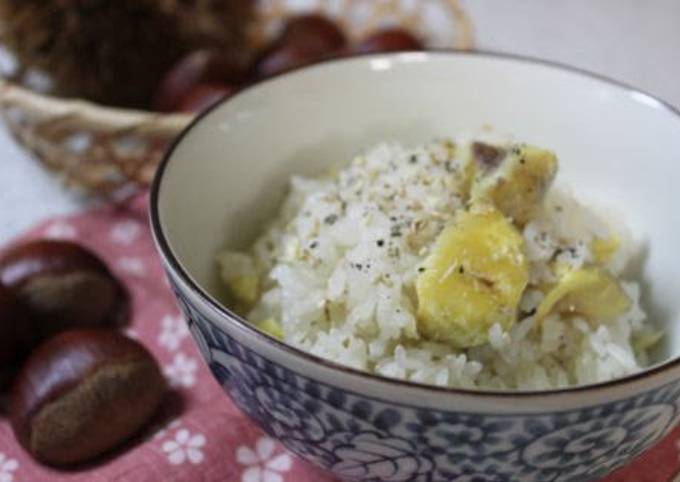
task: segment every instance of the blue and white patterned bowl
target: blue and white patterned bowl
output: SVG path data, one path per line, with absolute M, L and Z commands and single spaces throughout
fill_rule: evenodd
M 334 61 L 287 74 L 249 88 L 204 115 L 185 132 L 162 164 L 152 190 L 152 221 L 157 244 L 178 299 L 190 323 L 191 331 L 217 381 L 244 412 L 293 452 L 348 481 L 397 482 L 516 482 L 587 481 L 602 477 L 652 446 L 678 423 L 680 404 L 680 330 L 676 328 L 680 301 L 675 288 L 680 272 L 677 260 L 680 194 L 673 184 L 680 176 L 680 115 L 670 107 L 639 91 L 584 73 L 541 62 L 492 54 L 408 53 Z M 562 161 L 560 177 L 571 185 L 578 197 L 622 207 L 627 224 L 650 246 L 634 274 L 645 282 L 644 298 L 654 321 L 666 327 L 668 340 L 656 355 L 663 362 L 636 376 L 603 384 L 549 392 L 493 392 L 441 389 L 376 377 L 331 363 L 293 349 L 259 332 L 223 305 L 213 256 L 223 245 L 243 246 L 277 210 L 290 173 L 317 173 L 375 142 L 392 138 L 407 143 L 470 132 L 491 123 L 502 133 L 556 149 Z

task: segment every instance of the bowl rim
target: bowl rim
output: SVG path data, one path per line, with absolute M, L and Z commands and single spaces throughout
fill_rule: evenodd
M 262 85 L 307 69 L 322 68 L 329 64 L 349 63 L 358 59 L 373 58 L 398 59 L 406 55 L 416 55 L 428 57 L 478 57 L 537 65 L 587 77 L 629 92 L 637 97 L 641 96 L 659 108 L 675 116 L 680 120 L 680 109 L 653 94 L 629 84 L 589 70 L 556 61 L 517 54 L 487 50 L 430 49 L 422 51 L 406 51 L 386 53 L 369 53 L 322 60 L 313 64 L 294 68 L 239 87 L 229 96 L 217 102 L 198 114 L 173 140 L 166 150 L 159 164 L 150 187 L 149 214 L 152 234 L 159 254 L 183 283 L 196 293 L 201 300 L 243 332 L 304 362 L 319 365 L 327 369 L 375 383 L 384 383 L 393 387 L 419 390 L 439 395 L 453 395 L 498 398 L 520 397 L 526 399 L 559 395 L 593 393 L 615 387 L 621 388 L 680 367 L 680 356 L 676 356 L 635 373 L 608 381 L 567 387 L 536 390 L 508 390 L 473 388 L 444 387 L 401 379 L 395 379 L 350 367 L 296 348 L 261 331 L 245 319 L 221 303 L 196 282 L 179 261 L 166 238 L 160 217 L 159 200 L 164 174 L 176 149 L 187 135 L 207 116 L 214 110 L 231 101 L 243 93 Z

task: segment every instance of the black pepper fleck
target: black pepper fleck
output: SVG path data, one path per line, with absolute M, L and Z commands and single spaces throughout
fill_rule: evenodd
M 318 247 L 318 242 L 315 241 L 310 244 L 310 249 L 314 249 Z
M 416 164 L 418 160 L 417 156 L 415 155 L 411 155 L 409 161 L 412 164 Z
M 324 218 L 324 223 L 330 225 L 332 225 L 337 221 L 338 217 L 336 214 L 332 214 L 327 216 Z
M 419 267 L 418 270 L 419 273 L 421 273 L 425 271 L 425 268 L 423 267 Z
M 385 243 L 383 239 L 379 239 L 381 240 L 377 240 L 376 243 L 378 247 L 383 247 Z
M 459 273 L 462 274 L 466 271 L 465 270 L 463 266 L 461 265 L 459 268 Z

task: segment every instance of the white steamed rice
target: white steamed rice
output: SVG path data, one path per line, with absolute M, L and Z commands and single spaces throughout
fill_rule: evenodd
M 523 296 L 518 322 L 506 333 L 496 324 L 490 330 L 488 344 L 464 350 L 418 337 L 414 280 L 435 239 L 462 204 L 458 193 L 463 161 L 461 152 L 450 141 L 439 141 L 409 150 L 395 143 L 381 144 L 356 159 L 333 177 L 318 179 L 292 177 L 290 193 L 279 215 L 255 243 L 250 254 L 224 252 L 219 259 L 227 276 L 247 270 L 258 274 L 263 292 L 247 315 L 252 322 L 275 318 L 281 325 L 285 342 L 308 352 L 356 368 L 390 377 L 449 387 L 508 389 L 544 389 L 599 382 L 637 372 L 647 363 L 646 354 L 633 348 L 635 337 L 653 332 L 639 303 L 639 283 L 623 280 L 622 285 L 632 301 L 632 309 L 612 322 L 597 324 L 553 314 L 543 321 L 542 329 L 533 329 L 533 313 L 544 294 L 530 287 Z M 590 243 L 594 236 L 605 237 L 617 236 L 624 242 L 607 267 L 618 278 L 633 251 L 624 230 L 617 226 L 615 231 L 569 196 L 552 189 L 538 217 L 523 229 L 532 285 L 552 280 L 548 262 L 555 258 L 576 268 L 591 260 Z

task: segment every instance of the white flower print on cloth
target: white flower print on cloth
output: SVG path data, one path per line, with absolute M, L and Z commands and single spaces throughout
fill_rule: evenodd
M 237 461 L 246 467 L 242 475 L 241 482 L 284 482 L 283 474 L 292 468 L 292 457 L 286 453 L 281 453 L 275 456 L 276 444 L 273 439 L 266 437 L 261 437 L 257 442 L 254 450 L 246 446 L 239 446 L 236 453 Z
M 158 424 L 155 428 L 155 430 L 152 429 L 151 432 L 155 432 L 152 437 L 155 440 L 157 440 L 165 437 L 169 431 L 178 428 L 181 424 L 181 419 L 176 419 L 166 424 Z
M 200 464 L 204 459 L 202 448 L 206 443 L 206 437 L 202 434 L 191 434 L 188 430 L 183 428 L 177 431 L 173 440 L 169 440 L 163 443 L 162 448 L 163 452 L 165 453 L 170 464 L 175 465 L 183 464 L 187 461 L 195 465 Z
M 76 228 L 72 225 L 63 221 L 57 221 L 52 224 L 46 229 L 44 234 L 46 238 L 57 240 L 66 240 L 73 239 L 77 236 L 77 232 Z
M 164 372 L 172 387 L 179 387 L 190 388 L 196 383 L 196 372 L 198 368 L 198 364 L 196 360 L 187 356 L 183 353 L 178 353 L 174 358 L 172 363 L 164 368 Z
M 123 272 L 132 276 L 140 278 L 145 276 L 147 272 L 146 266 L 144 262 L 139 258 L 135 257 L 122 257 L 118 259 L 117 264 L 118 268 Z
M 0 482 L 14 482 L 14 472 L 18 469 L 19 465 L 15 459 L 8 458 L 4 453 L 0 453 Z
M 158 338 L 159 344 L 171 351 L 177 350 L 180 346 L 183 340 L 189 336 L 189 331 L 185 320 L 180 316 L 165 315 L 161 321 L 161 331 Z
M 118 244 L 129 245 L 136 241 L 142 230 L 141 224 L 137 221 L 133 220 L 120 221 L 112 227 L 110 234 L 111 240 Z

